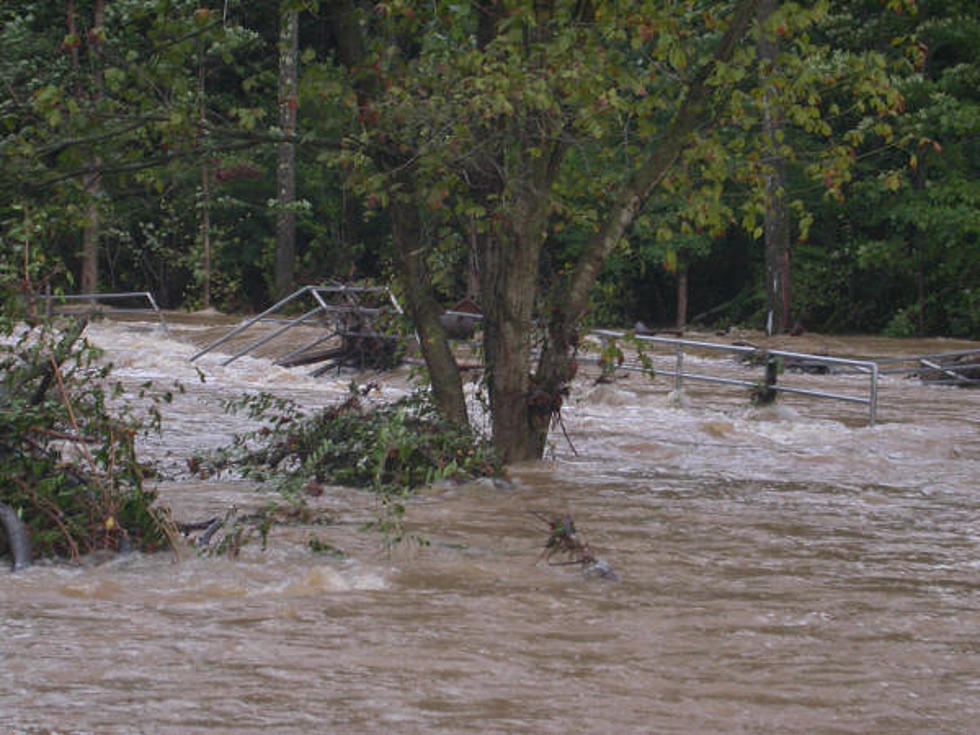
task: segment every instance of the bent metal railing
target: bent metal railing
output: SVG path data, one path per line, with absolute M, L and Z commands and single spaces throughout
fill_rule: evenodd
M 875 426 L 877 418 L 877 393 L 879 370 L 878 364 L 874 361 L 849 359 L 736 345 L 728 345 L 672 338 L 638 335 L 616 330 L 593 330 L 591 333 L 606 343 L 609 339 L 631 338 L 639 342 L 666 346 L 675 349 L 676 367 L 674 371 L 656 371 L 661 375 L 675 378 L 675 390 L 680 391 L 684 380 L 689 380 L 741 386 L 749 388 L 756 387 L 759 383 L 732 378 L 683 372 L 684 351 L 706 350 L 764 357 L 774 357 L 827 365 L 852 368 L 861 373 L 867 373 L 869 377 L 869 387 L 868 398 L 779 385 L 769 386 L 772 390 L 817 398 L 830 399 L 868 406 L 869 426 Z M 644 372 L 644 367 L 625 364 L 620 369 Z
M 316 286 L 308 285 L 285 297 L 259 314 L 247 320 L 194 354 L 188 360 L 193 361 L 241 334 L 257 323 L 272 320 L 274 315 L 290 303 L 307 295 L 312 296 L 317 305 L 299 316 L 284 322 L 279 328 L 244 347 L 236 353 L 225 359 L 221 364 L 226 365 L 273 340 L 289 330 L 306 322 L 316 316 L 353 310 L 363 314 L 380 314 L 381 309 L 347 304 L 341 305 L 328 303 L 326 296 L 333 295 L 350 295 L 372 293 L 385 295 L 397 313 L 402 314 L 402 308 L 390 290 L 384 287 L 362 287 L 338 285 L 334 286 Z M 276 363 L 281 364 L 290 358 L 306 351 L 336 336 L 338 332 L 332 331 L 278 359 Z
M 46 301 L 49 310 L 59 302 L 66 303 L 70 301 L 83 302 L 90 302 L 88 313 L 99 313 L 99 301 L 114 301 L 140 299 L 144 299 L 149 303 L 149 308 L 131 308 L 111 307 L 111 314 L 146 314 L 150 312 L 155 314 L 165 332 L 169 333 L 169 328 L 163 314 L 151 292 L 136 292 L 101 293 L 79 294 L 38 294 L 37 298 Z

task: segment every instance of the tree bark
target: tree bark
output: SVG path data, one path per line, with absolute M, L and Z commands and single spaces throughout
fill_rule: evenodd
M 535 231 L 532 223 L 526 221 L 518 231 L 492 234 L 483 239 L 480 267 L 481 304 L 484 313 L 483 326 L 484 355 L 492 421 L 492 433 L 494 446 L 504 461 L 509 463 L 540 457 L 544 449 L 542 436 L 546 436 L 550 412 L 534 417 L 530 410 L 531 389 L 530 372 L 533 305 L 540 252 L 540 233 Z M 544 427 L 537 426 L 544 419 Z
M 277 187 L 276 242 L 274 273 L 274 288 L 277 298 L 289 293 L 294 286 L 296 214 L 292 207 L 295 202 L 295 145 L 291 141 L 277 144 Z M 298 11 L 283 3 L 280 19 L 279 54 L 279 126 L 283 134 L 291 138 L 296 128 L 298 102 L 297 90 L 298 68 Z

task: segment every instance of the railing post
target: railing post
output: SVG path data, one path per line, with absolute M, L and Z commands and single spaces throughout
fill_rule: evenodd
M 878 364 L 876 362 L 871 362 L 871 368 L 869 406 L 869 426 L 873 428 L 876 424 L 877 402 Z
M 678 347 L 676 354 L 675 388 L 678 395 L 681 393 L 683 384 L 683 365 L 684 353 L 682 347 Z
M 165 333 L 170 334 L 170 330 L 162 312 L 159 307 L 151 292 L 145 292 L 145 295 L 149 302 L 153 310 L 156 314 L 162 326 Z

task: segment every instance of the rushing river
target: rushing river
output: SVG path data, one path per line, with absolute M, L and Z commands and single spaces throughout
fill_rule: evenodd
M 470 485 L 430 489 L 408 504 L 407 525 L 430 543 L 385 551 L 378 536 L 358 529 L 378 511 L 370 494 L 339 488 L 312 501 L 333 520 L 329 525 L 275 527 L 266 550 L 253 543 L 237 559 L 139 554 L 81 567 L 42 564 L 0 582 L 0 725 L 3 732 L 672 733 L 971 733 L 980 726 L 980 394 L 891 376 L 881 378 L 878 426 L 868 428 L 866 407 L 787 395 L 769 409 L 750 408 L 744 389 L 690 383 L 681 402 L 668 395 L 673 381 L 635 376 L 596 388 L 585 376 L 569 397 L 549 462 L 512 469 L 510 486 Z M 187 359 L 217 328 L 183 324 L 170 338 L 147 324 L 93 324 L 88 335 L 116 365 L 116 375 L 134 387 L 149 377 L 162 387 L 179 379 L 188 389 L 165 409 L 164 435 L 143 447 L 171 479 L 159 483 L 160 496 L 181 520 L 198 520 L 270 500 L 246 482 L 188 480 L 184 464 L 188 454 L 226 442 L 242 423 L 219 409 L 220 398 L 263 389 L 316 407 L 342 398 L 351 376 L 313 379 L 301 369 L 286 371 L 257 356 L 224 365 L 216 351 L 191 364 Z M 617 570 L 620 582 L 584 578 L 576 567 L 549 566 L 540 556 L 548 529 L 531 512 L 569 513 L 594 550 Z M 841 355 L 913 354 L 957 349 L 961 344 L 805 338 L 792 349 Z M 832 375 L 794 377 L 803 387 L 867 396 L 867 376 Z M 685 368 L 735 375 L 746 370 L 725 357 L 689 356 Z M 406 391 L 406 374 L 382 376 L 386 399 Z M 345 550 L 343 560 L 310 551 L 311 536 Z

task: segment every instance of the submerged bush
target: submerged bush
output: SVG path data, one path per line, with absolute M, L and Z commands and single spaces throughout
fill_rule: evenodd
M 378 493 L 380 501 L 379 517 L 364 527 L 382 532 L 387 547 L 404 541 L 404 497 L 421 486 L 443 480 L 463 480 L 502 474 L 503 468 L 489 441 L 469 429 L 444 421 L 436 411 L 427 392 L 419 392 L 391 404 L 368 406 L 366 396 L 372 386 L 360 391 L 352 383 L 350 397 L 338 404 L 306 415 L 298 404 L 262 392 L 226 402 L 225 409 L 231 412 L 245 411 L 251 418 L 264 422 L 260 429 L 235 437 L 232 446 L 188 460 L 191 469 L 204 477 L 229 470 L 249 479 L 271 482 L 271 488 L 282 493 L 300 510 L 306 508 L 305 497 L 323 494 L 322 483 L 368 488 Z M 316 552 L 324 547 L 318 539 L 310 548 Z M 420 537 L 412 537 L 422 545 L 428 543 Z
M 362 392 L 353 387 L 347 400 L 307 416 L 297 404 L 265 393 L 247 396 L 226 403 L 226 411 L 246 411 L 253 418 L 264 421 L 261 429 L 236 437 L 231 447 L 191 460 L 192 468 L 205 475 L 232 469 L 248 478 L 275 481 L 278 489 L 290 495 L 303 492 L 317 494 L 320 482 L 368 488 L 387 494 L 399 494 L 441 480 L 500 475 L 503 469 L 489 442 L 467 428 L 448 423 L 440 417 L 424 391 L 390 404 L 369 407 Z
M 73 558 L 100 549 L 123 551 L 130 549 L 152 551 L 169 546 L 169 528 L 153 505 L 156 495 L 143 486 L 144 467 L 137 459 L 134 444 L 139 433 L 159 425 L 159 415 L 153 403 L 148 420 L 140 420 L 126 405 L 108 405 L 122 394 L 121 386 L 108 384 L 111 366 L 99 363 L 100 353 L 83 338 L 84 320 L 17 322 L 8 316 L 0 320 L 0 502 L 15 512 L 28 531 L 35 555 Z

